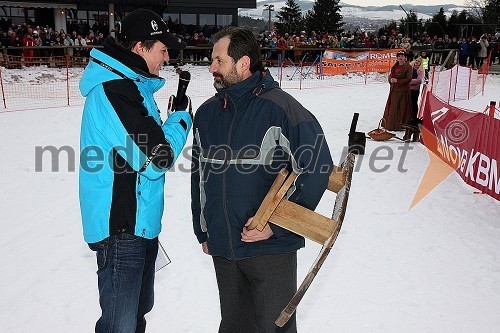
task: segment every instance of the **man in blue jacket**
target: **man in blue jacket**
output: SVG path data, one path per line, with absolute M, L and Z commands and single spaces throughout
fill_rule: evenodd
M 120 333 L 144 332 L 146 323 L 144 316 L 153 308 L 153 290 L 155 266 L 164 200 L 164 175 L 181 153 L 192 123 L 189 98 L 174 102 L 166 121 L 162 122 L 153 94 L 165 85 L 165 80 L 158 76 L 162 64 L 169 60 L 168 49 L 182 49 L 185 45 L 169 33 L 166 23 L 153 11 L 139 9 L 127 15 L 122 21 L 116 39 L 108 37 L 103 44 L 103 50 L 92 49 L 91 58 L 80 82 L 80 91 L 86 98 L 82 119 L 80 144 L 81 148 L 80 171 L 80 201 L 84 238 L 97 257 L 99 300 L 102 313 L 95 327 L 95 332 Z
M 261 232 L 247 228 L 280 169 L 285 167 L 300 174 L 287 194 L 288 199 L 310 209 L 315 209 L 327 185 L 328 177 L 333 167 L 328 147 L 321 128 L 315 117 L 290 95 L 281 90 L 268 71 L 263 68 L 260 50 L 252 32 L 241 28 L 229 27 L 212 36 L 214 44 L 210 71 L 213 75 L 217 95 L 206 101 L 197 111 L 193 126 L 194 132 L 192 183 L 192 207 L 194 231 L 205 253 L 212 255 L 219 290 L 221 313 L 219 332 L 296 332 L 295 315 L 282 330 L 276 327 L 274 321 L 296 291 L 297 283 L 297 250 L 306 244 L 302 237 L 269 223 Z

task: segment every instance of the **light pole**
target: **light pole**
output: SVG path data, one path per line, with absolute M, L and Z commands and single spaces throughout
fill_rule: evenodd
M 400 8 L 404 11 L 407 16 L 407 20 L 406 24 L 407 28 L 407 37 L 410 38 L 411 38 L 409 28 L 409 22 L 410 16 L 403 7 L 404 6 L 400 5 Z
M 271 11 L 274 11 L 274 5 L 270 4 L 269 6 L 269 4 L 265 4 L 264 6 L 266 11 L 268 11 L 269 19 L 269 29 L 268 31 L 270 35 L 271 31 L 271 25 L 272 27 L 271 18 Z

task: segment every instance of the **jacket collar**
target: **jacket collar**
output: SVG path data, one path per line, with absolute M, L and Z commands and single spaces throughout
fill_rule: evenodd
M 103 43 L 103 47 L 102 52 L 111 57 L 117 60 L 138 74 L 146 77 L 153 78 L 158 76 L 150 73 L 146 62 L 142 57 L 135 53 L 129 50 L 123 48 L 117 45 L 113 37 L 108 36 Z
M 266 91 L 274 88 L 278 86 L 277 82 L 275 82 L 270 73 L 268 69 L 264 71 L 260 71 L 256 72 L 248 78 L 236 84 L 226 88 L 221 89 L 217 89 L 220 98 L 225 98 L 229 97 L 236 106 L 245 100 L 254 98 Z

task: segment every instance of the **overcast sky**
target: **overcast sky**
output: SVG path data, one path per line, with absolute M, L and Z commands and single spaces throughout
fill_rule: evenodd
M 413 2 L 406 0 L 390 0 L 382 3 L 376 0 L 344 0 L 346 1 L 341 0 L 341 2 L 347 3 L 352 5 L 367 6 L 372 6 L 395 5 L 402 5 L 411 3 L 413 5 L 422 5 L 451 4 L 455 4 L 460 6 L 464 5 L 465 0 L 438 0 L 440 1 L 432 0 L 417 0 Z

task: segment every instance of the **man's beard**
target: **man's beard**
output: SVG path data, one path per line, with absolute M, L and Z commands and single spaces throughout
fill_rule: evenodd
M 215 73 L 213 74 L 214 78 L 214 87 L 217 89 L 222 89 L 227 88 L 231 86 L 240 82 L 241 82 L 241 80 L 237 72 L 236 66 L 234 64 L 230 72 L 226 75 L 225 76 L 219 73 Z

